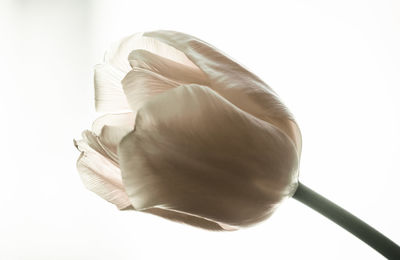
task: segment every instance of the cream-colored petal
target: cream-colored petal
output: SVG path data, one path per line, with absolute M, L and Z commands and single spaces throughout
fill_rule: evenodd
M 125 135 L 132 131 L 134 129 L 111 126 L 107 126 L 107 125 L 102 128 L 102 129 L 101 133 L 98 138 L 99 142 L 107 153 L 108 156 L 114 161 L 118 163 L 119 161 L 117 152 L 117 148 L 119 144 L 119 143 Z
M 227 231 L 235 231 L 239 229 L 238 227 L 232 226 L 222 223 L 218 223 L 219 226 L 220 224 L 220 227 Z
M 101 154 L 93 149 L 85 140 L 74 141 L 76 146 L 82 153 L 77 162 L 77 168 L 82 181 L 86 188 L 90 190 L 106 200 L 116 205 L 120 209 L 126 208 L 130 205 L 130 201 L 126 193 L 122 184 L 121 173 L 119 168 L 109 160 Z
M 219 231 L 224 230 L 229 231 L 238 230 L 226 225 L 208 220 L 198 216 L 191 215 L 176 211 L 159 208 L 154 207 L 140 211 L 143 212 L 158 216 L 166 219 L 174 221 L 174 222 L 183 223 L 204 229 L 215 231 Z M 131 205 L 122 210 L 135 210 L 133 206 Z
M 132 68 L 141 68 L 149 70 L 168 78 L 181 83 L 187 84 L 194 83 L 202 85 L 208 85 L 209 83 L 207 78 L 205 74 L 197 67 L 190 66 L 174 61 L 158 55 L 145 50 L 139 49 L 141 50 L 135 50 L 131 52 L 128 58 Z
M 182 212 L 226 225 L 240 227 L 252 225 L 270 216 L 283 199 L 292 195 L 297 186 L 298 176 L 298 157 L 292 141 L 278 128 L 239 109 L 210 88 L 192 84 L 177 87 L 153 97 L 139 110 L 136 119 L 135 130 L 124 137 L 118 148 L 124 185 L 132 204 L 136 209 L 145 210 L 154 207 Z
M 113 113 L 121 111 L 129 110 L 129 107 L 124 96 L 121 81 L 131 69 L 128 59 L 129 54 L 135 50 L 146 50 L 153 53 L 170 60 L 193 68 L 197 67 L 180 51 L 172 47 L 153 38 L 145 37 L 142 36 L 143 33 L 139 33 L 126 37 L 112 45 L 106 53 L 105 55 L 103 64 L 97 65 L 95 69 L 95 101 L 97 112 L 108 112 Z
M 104 59 L 104 63 L 108 63 L 125 74 L 130 71 L 131 67 L 128 61 L 128 57 L 131 52 L 135 50 L 141 49 L 149 51 L 158 55 L 180 63 L 195 67 L 195 65 L 180 51 L 168 45 L 153 38 L 145 37 L 144 38 L 143 33 L 137 33 L 124 38 L 113 44 L 110 48 L 106 53 Z
M 208 80 L 202 71 L 197 67 L 191 66 L 171 60 L 145 50 L 134 50 L 129 56 L 129 61 L 132 67 L 132 69 L 122 81 L 123 87 L 129 104 L 132 110 L 137 110 L 151 97 L 169 89 L 184 84 L 196 83 L 205 85 L 208 84 Z
M 180 84 L 179 82 L 169 79 L 159 74 L 149 70 L 141 68 L 133 68 L 122 81 L 123 87 L 129 104 L 132 110 L 136 111 L 151 97 L 155 95 L 163 92 L 169 89 L 179 86 Z
M 167 44 L 181 51 L 196 65 L 206 74 L 212 84 L 208 85 L 232 103 L 241 109 L 265 121 L 273 124 L 278 127 L 289 136 L 296 146 L 298 154 L 300 157 L 301 145 L 301 135 L 298 127 L 289 111 L 283 104 L 274 91 L 258 77 L 217 49 L 211 45 L 195 37 L 185 34 L 173 31 L 164 31 L 159 31 L 147 32 L 142 35 L 147 37 L 151 37 Z
M 109 112 L 130 111 L 125 95 L 121 86 L 121 80 L 126 75 L 109 64 L 100 64 L 95 67 L 94 81 L 95 91 L 95 101 L 96 111 L 101 112 Z
M 225 229 L 218 224 L 218 223 L 205 219 L 204 218 L 175 211 L 161 208 L 148 208 L 150 209 L 141 210 L 144 212 L 159 216 L 160 217 L 171 220 L 177 222 L 183 223 L 197 227 L 209 230 L 216 231 L 220 231 Z
M 92 125 L 92 131 L 93 131 L 95 135 L 100 135 L 103 127 L 107 125 L 108 126 L 113 126 L 133 129 L 136 115 L 136 112 L 128 112 L 130 113 L 111 114 L 107 114 L 100 117 L 96 119 Z
M 104 148 L 102 144 L 101 144 L 97 135 L 96 135 L 92 132 L 88 130 L 86 130 L 82 132 L 82 140 L 77 141 L 76 145 L 77 144 L 84 143 L 84 144 L 89 146 L 90 147 L 95 151 L 100 154 L 105 158 L 109 160 L 110 162 L 116 164 L 118 167 L 118 164 L 109 156 L 107 152 Z M 79 149 L 78 145 L 77 148 Z
M 117 147 L 121 139 L 128 133 L 134 129 L 134 124 L 136 113 L 130 112 L 129 113 L 113 114 L 107 114 L 103 116 L 96 119 L 92 126 L 93 133 L 89 131 L 85 131 L 84 134 L 88 138 L 90 139 L 90 144 L 94 143 L 97 147 L 91 147 L 100 153 L 104 156 L 111 159 L 117 166 L 118 163 Z

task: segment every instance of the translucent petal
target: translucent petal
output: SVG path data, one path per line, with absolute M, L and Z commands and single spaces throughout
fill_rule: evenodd
M 97 119 L 93 124 L 93 132 L 87 130 L 82 133 L 82 139 L 74 142 L 76 146 L 81 153 L 77 163 L 77 167 L 84 185 L 90 190 L 94 192 L 104 199 L 114 204 L 120 209 L 128 207 L 130 202 L 125 192 L 122 182 L 121 172 L 119 166 L 117 152 L 117 147 L 121 139 L 134 128 L 135 113 L 124 113 L 122 114 L 111 114 L 105 115 Z
M 131 204 L 122 184 L 121 173 L 119 168 L 104 156 L 95 150 L 84 140 L 75 141 L 76 147 L 82 152 L 77 162 L 77 168 L 83 183 L 87 188 L 109 202 L 115 204 L 120 209 L 126 208 Z
M 96 119 L 92 125 L 92 131 L 93 131 L 95 135 L 100 135 L 103 127 L 107 125 L 108 126 L 116 126 L 120 127 L 133 129 L 136 115 L 136 113 L 132 112 L 128 112 L 130 113 L 111 114 L 107 114 L 100 117 Z
M 227 227 L 223 227 L 217 223 L 203 218 L 201 217 L 191 215 L 180 212 L 159 208 L 153 207 L 155 208 L 149 208 L 145 210 L 141 210 L 144 212 L 159 216 L 160 217 L 171 220 L 177 222 L 183 223 L 194 226 L 209 230 L 217 231 L 222 230 L 232 230 Z
M 292 195 L 297 186 L 298 159 L 295 146 L 288 136 L 272 124 L 265 122 L 238 108 L 210 88 L 192 84 L 177 87 L 153 97 L 138 111 L 134 130 L 123 138 L 118 148 L 122 176 L 126 191 L 135 209 L 144 210 L 154 207 L 186 213 L 226 225 L 239 227 L 252 225 L 270 216 L 283 199 Z
M 146 50 L 158 55 L 177 62 L 191 66 L 196 67 L 182 52 L 168 45 L 153 38 L 143 36 L 143 33 L 138 33 L 130 36 L 126 37 L 112 45 L 105 55 L 104 59 L 104 63 L 108 63 L 125 74 L 130 71 L 131 67 L 128 61 L 128 57 L 131 52 L 135 50 L 141 49 Z
M 95 100 L 96 110 L 99 112 L 103 112 L 114 113 L 129 110 L 129 107 L 123 93 L 121 82 L 122 80 L 131 69 L 128 57 L 132 51 L 140 49 L 146 50 L 171 60 L 185 65 L 191 67 L 196 67 L 183 53 L 170 46 L 155 39 L 147 37 L 143 37 L 141 32 L 133 35 L 126 37 L 112 45 L 106 53 L 104 59 L 104 63 L 100 64 L 95 67 Z
M 128 58 L 132 68 L 141 68 L 149 70 L 159 74 L 165 77 L 178 82 L 187 84 L 194 83 L 202 85 L 208 85 L 208 80 L 205 74 L 196 66 L 191 66 L 171 60 L 148 51 L 144 50 L 135 50 L 130 53 Z
M 180 83 L 176 81 L 167 78 L 159 74 L 146 69 L 138 68 L 133 68 L 127 75 L 122 82 L 125 93 L 129 104 L 132 110 L 137 111 L 147 100 L 153 96 L 163 92 L 167 90 L 180 85 Z
M 184 84 L 196 83 L 199 84 L 207 84 L 208 80 L 202 71 L 197 67 L 190 66 L 168 59 L 145 50 L 134 50 L 129 56 L 129 61 L 133 69 L 129 72 L 122 82 L 125 93 L 130 106 L 134 111 L 138 110 L 147 100 L 153 96 L 172 88 Z
M 94 81 L 95 91 L 95 101 L 96 111 L 101 112 L 110 112 L 129 111 L 130 109 L 126 99 L 125 95 L 121 86 L 121 80 L 126 75 L 109 64 L 100 64 L 95 67 Z
M 117 146 L 118 148 L 119 143 L 125 135 L 129 133 L 133 129 L 111 126 L 104 126 L 102 129 L 100 136 L 98 138 L 100 143 L 110 158 L 112 158 L 115 162 L 119 162 L 117 151 Z
M 130 112 L 129 113 L 113 114 L 107 114 L 95 120 L 92 126 L 93 136 L 94 137 L 90 137 L 95 140 L 102 149 L 102 153 L 105 157 L 109 157 L 114 162 L 118 165 L 117 147 L 122 138 L 127 134 L 134 129 L 134 124 L 136 113 Z M 96 150 L 99 151 L 98 147 Z
M 189 35 L 173 31 L 155 31 L 143 33 L 144 36 L 151 37 L 167 44 L 181 51 L 196 65 L 206 74 L 210 82 L 209 86 L 232 103 L 241 109 L 265 121 L 273 124 L 278 127 L 291 138 L 297 148 L 298 155 L 300 156 L 301 148 L 301 135 L 299 129 L 290 112 L 283 104 L 273 90 L 258 77 L 217 49 L 211 45 L 201 40 Z

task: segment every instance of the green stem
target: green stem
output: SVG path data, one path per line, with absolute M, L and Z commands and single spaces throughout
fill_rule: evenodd
M 331 220 L 345 229 L 373 248 L 385 257 L 389 259 L 400 259 L 400 247 L 388 238 L 358 218 L 342 208 L 320 195 L 301 183 L 300 182 L 296 192 L 292 197 L 310 207 Z

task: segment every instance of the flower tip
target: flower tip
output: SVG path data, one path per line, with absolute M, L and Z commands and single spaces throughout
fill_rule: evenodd
M 78 141 L 75 139 L 73 139 L 73 143 L 75 147 L 79 150 L 79 148 Z

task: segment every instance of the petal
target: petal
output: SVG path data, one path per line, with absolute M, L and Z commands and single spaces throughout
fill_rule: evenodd
M 101 112 L 108 112 L 129 111 L 130 109 L 126 99 L 125 95 L 121 86 L 121 80 L 126 75 L 109 64 L 100 64 L 95 67 L 94 81 L 95 91 L 95 101 L 96 111 Z
M 133 129 L 136 115 L 136 113 L 130 112 L 129 113 L 111 114 L 107 114 L 102 116 L 95 120 L 93 124 L 92 125 L 92 130 L 96 135 L 100 135 L 101 132 L 103 127 L 107 125 L 108 126 L 116 126 L 120 127 Z
M 168 45 L 153 38 L 143 36 L 143 33 L 138 33 L 124 38 L 118 42 L 112 45 L 105 55 L 104 60 L 105 63 L 108 63 L 125 74 L 130 71 L 131 67 L 128 61 L 128 57 L 130 53 L 134 50 L 142 49 L 147 50 L 158 55 L 180 63 L 195 67 L 195 65 L 180 51 Z
M 98 151 L 106 157 L 108 157 L 111 159 L 118 165 L 117 147 L 119 143 L 125 135 L 132 131 L 134 127 L 134 123 L 136 114 L 131 112 L 130 113 L 112 114 L 108 114 L 96 119 L 92 126 L 92 131 L 96 136 L 91 138 L 96 140 L 91 142 L 97 142 L 101 149 L 97 148 L 93 148 Z
M 180 83 L 176 81 L 167 78 L 161 75 L 146 69 L 138 68 L 133 68 L 127 75 L 122 82 L 125 93 L 129 104 L 132 110 L 136 111 L 152 96 L 163 92 L 167 90 L 180 85 Z
M 202 71 L 197 67 L 191 66 L 171 60 L 145 50 L 134 50 L 129 56 L 129 61 L 133 69 L 129 72 L 122 82 L 125 93 L 131 108 L 136 111 L 151 97 L 155 95 L 182 84 L 188 84 L 192 83 L 203 84 L 207 84 L 208 80 Z
M 118 166 L 118 163 L 114 161 L 113 160 L 108 154 L 106 150 L 100 142 L 98 138 L 93 132 L 86 130 L 82 132 L 82 140 L 77 141 L 77 145 L 78 144 L 84 143 L 85 144 L 84 148 L 87 145 L 92 149 L 107 159 L 112 163 L 113 163 Z M 77 147 L 80 151 L 80 149 L 78 146 Z
M 184 223 L 193 226 L 213 231 L 219 231 L 223 230 L 230 231 L 236 230 L 238 229 L 227 225 L 216 222 L 211 221 L 200 217 L 187 214 L 180 212 L 153 207 L 155 208 L 148 208 L 150 209 L 140 210 L 143 212 L 158 216 L 167 219 L 180 223 Z M 135 210 L 131 204 L 129 207 L 122 209 L 125 210 Z
M 97 194 L 104 199 L 116 205 L 119 209 L 130 210 L 134 210 L 128 198 L 122 185 L 122 179 L 118 176 L 121 176 L 120 170 L 109 164 L 111 162 L 98 157 L 99 155 L 89 148 L 102 150 L 102 148 L 96 141 L 95 136 L 88 131 L 85 131 L 84 138 L 85 141 L 75 141 L 75 144 L 82 153 L 78 160 L 77 167 L 82 181 L 87 188 Z M 202 218 L 174 211 L 157 208 L 152 208 L 142 211 L 177 222 L 184 223 L 205 229 L 217 231 L 223 229 L 220 224 Z M 103 164 L 109 167 L 109 169 L 105 171 Z M 103 162 L 100 166 L 95 162 Z M 229 228 L 225 227 L 225 229 L 230 230 Z M 116 182 L 116 185 L 111 184 Z M 87 143 L 90 142 L 91 146 Z M 110 174 L 104 174 L 108 172 Z
M 196 65 L 206 74 L 211 83 L 210 87 L 241 109 L 267 122 L 269 122 L 280 128 L 283 132 L 287 134 L 295 144 L 299 155 L 301 150 L 301 137 L 299 129 L 288 109 L 283 104 L 273 90 L 258 77 L 209 44 L 192 36 L 178 32 L 162 31 L 147 32 L 142 35 L 159 40 L 181 51 Z
M 182 86 L 169 90 L 150 99 L 138 112 L 134 131 L 125 136 L 118 147 L 122 176 L 126 191 L 134 207 L 139 210 L 145 210 L 154 207 L 182 212 L 231 226 L 246 226 L 254 224 L 270 216 L 283 199 L 292 195 L 297 186 L 297 178 L 298 158 L 292 141 L 278 128 L 239 109 L 210 88 L 192 84 Z
M 195 67 L 180 63 L 158 55 L 145 50 L 135 50 L 130 53 L 128 58 L 132 68 L 141 68 L 149 70 L 157 73 L 165 77 L 181 83 L 185 83 L 187 84 L 194 83 L 202 85 L 208 85 L 208 80 L 205 74 L 196 66 Z
M 124 96 L 121 81 L 131 69 L 128 59 L 129 54 L 134 50 L 142 49 L 147 50 L 158 55 L 190 67 L 196 67 L 183 53 L 170 46 L 155 39 L 147 37 L 143 37 L 141 32 L 124 38 L 120 41 L 112 45 L 105 55 L 103 64 L 97 65 L 95 69 L 95 98 L 96 110 L 99 112 L 109 112 L 113 113 L 130 109 Z
M 201 228 L 209 230 L 218 231 L 225 229 L 222 226 L 217 223 L 200 217 L 182 213 L 180 212 L 159 208 L 153 207 L 155 208 L 151 208 L 141 211 L 148 213 L 167 219 L 177 222 L 183 223 Z
M 114 161 L 118 163 L 119 161 L 117 152 L 117 148 L 119 143 L 125 135 L 132 131 L 133 129 L 128 128 L 124 128 L 112 126 L 104 126 L 102 129 L 100 136 L 98 138 L 99 142 L 107 153 L 108 156 Z
M 130 205 L 130 201 L 123 187 L 122 182 L 120 169 L 106 158 L 88 145 L 84 139 L 79 141 L 74 141 L 76 147 L 82 152 L 77 162 L 77 168 L 83 183 L 86 187 L 88 189 L 95 193 L 104 199 L 116 205 L 120 209 L 126 208 Z

